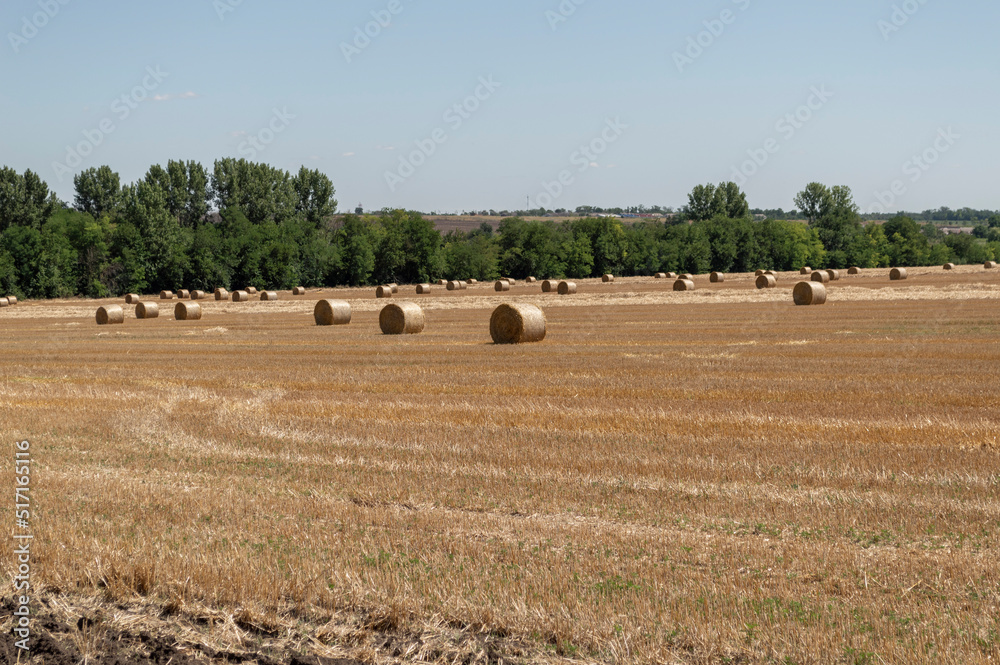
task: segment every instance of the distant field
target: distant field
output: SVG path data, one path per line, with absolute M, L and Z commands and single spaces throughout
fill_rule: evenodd
M 675 294 L 665 279 L 580 280 L 579 295 L 561 297 L 521 283 L 502 296 L 487 285 L 418 297 L 405 285 L 396 298 L 421 302 L 428 322 L 423 335 L 383 337 L 373 289 L 329 289 L 267 303 L 205 302 L 202 321 L 135 320 L 128 306 L 125 325 L 97 327 L 92 317 L 99 301 L 26 302 L 0 311 L 0 382 L 8 460 L 16 438 L 32 440 L 35 493 L 33 581 L 44 585 L 36 628 L 60 653 L 35 662 L 80 662 L 110 652 L 166 663 L 225 662 L 291 663 L 295 653 L 382 663 L 422 660 L 446 663 L 996 663 L 1000 655 L 1000 273 L 975 267 L 911 269 L 909 281 L 890 283 L 884 269 L 830 283 L 828 305 L 796 309 L 789 294 L 799 275 L 780 274 L 778 290 L 756 291 L 752 275 L 730 275 L 723 285 L 696 276 L 697 291 Z M 489 341 L 491 308 L 509 300 L 536 303 L 546 311 L 549 337 L 539 344 L 500 348 Z M 355 313 L 350 327 L 313 326 L 312 306 L 321 297 L 348 298 Z M 1 549 L 0 566 L 8 580 L 15 573 L 10 546 Z M 0 632 L 10 634 L 10 606 L 1 605 Z

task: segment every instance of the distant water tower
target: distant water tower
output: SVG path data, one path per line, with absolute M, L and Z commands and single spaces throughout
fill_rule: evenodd
M 355 210 L 355 214 L 360 215 L 364 214 L 363 206 L 359 203 Z

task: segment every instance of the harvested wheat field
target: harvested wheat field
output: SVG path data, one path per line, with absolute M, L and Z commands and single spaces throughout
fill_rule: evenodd
M 39 598 L 34 634 L 48 649 L 37 663 L 98 662 L 112 652 L 123 662 L 235 663 L 430 662 L 453 663 L 996 663 L 1000 651 L 1000 273 L 963 265 L 947 273 L 937 265 L 890 284 L 888 270 L 866 270 L 827 285 L 828 301 L 822 307 L 794 307 L 791 292 L 800 275 L 779 273 L 776 288 L 757 291 L 752 274 L 727 274 L 723 284 L 695 275 L 696 291 L 681 293 L 655 277 L 578 281 L 578 296 L 569 299 L 520 282 L 504 294 L 485 288 L 421 296 L 426 326 L 420 335 L 382 336 L 373 289 L 326 289 L 272 303 L 203 301 L 201 321 L 137 320 L 129 307 L 122 326 L 96 326 L 94 310 L 119 300 L 28 302 L 0 312 L 5 345 L 0 370 L 8 460 L 15 440 L 31 440 L 33 509 L 32 583 Z M 536 344 L 494 345 L 489 314 L 501 303 L 535 304 L 545 312 L 546 337 Z M 349 326 L 316 326 L 312 313 L 317 299 L 348 300 L 353 314 Z M 15 574 L 11 546 L 0 557 L 7 580 Z M 0 609 L 0 631 L 9 635 L 12 605 Z

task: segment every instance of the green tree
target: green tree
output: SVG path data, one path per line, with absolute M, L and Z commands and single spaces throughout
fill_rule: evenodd
M 100 167 L 87 169 L 74 177 L 75 195 L 75 204 L 78 209 L 89 214 L 96 220 L 106 216 L 113 217 L 118 213 L 123 201 L 123 191 L 118 173 L 114 171 L 108 166 L 104 165 Z
M 329 178 L 317 170 L 310 170 L 302 166 L 292 182 L 297 198 L 296 211 L 315 227 L 319 227 L 324 221 L 335 213 L 338 203 L 334 198 L 335 190 L 333 184 Z
M 47 183 L 43 182 L 32 170 L 27 170 L 21 175 L 6 166 L 0 169 L 0 233 L 11 226 L 23 226 L 40 229 L 45 220 L 49 218 L 59 206 L 55 194 L 50 192 Z

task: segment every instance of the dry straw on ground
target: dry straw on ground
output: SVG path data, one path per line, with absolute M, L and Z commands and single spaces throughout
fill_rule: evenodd
M 822 282 L 816 281 L 803 281 L 796 284 L 793 290 L 793 300 L 796 306 L 800 306 L 821 305 L 825 303 L 827 298 L 827 291 L 825 286 Z
M 508 304 L 504 303 L 495 309 L 490 320 L 490 334 L 495 344 L 517 344 L 543 341 L 546 334 L 546 320 L 543 312 L 539 307 L 529 304 Z
M 174 313 L 174 319 L 180 321 L 189 321 L 200 320 L 202 317 L 202 309 L 200 304 L 192 302 L 180 302 L 175 306 Z
M 96 313 L 96 321 L 98 325 L 119 324 L 124 324 L 124 312 L 121 306 L 114 305 L 104 306 L 99 307 Z
M 135 317 L 138 319 L 151 319 L 158 318 L 159 312 L 158 304 L 151 302 L 138 302 L 135 307 Z
M 890 272 L 890 280 L 895 281 L 900 281 L 908 279 L 908 271 L 904 268 L 893 268 Z
M 137 304 L 140 300 L 140 296 L 137 294 L 130 293 L 125 296 L 125 300 L 126 304 L 132 305 Z
M 232 302 L 248 302 L 250 297 L 248 292 L 240 290 L 232 293 Z
M 568 295 L 577 293 L 577 286 L 575 282 L 566 281 L 562 281 L 558 283 L 557 291 L 559 295 Z
M 275 301 L 279 300 L 277 291 L 265 291 L 260 293 L 260 301 Z
M 377 287 L 376 292 L 376 298 L 382 299 L 387 298 L 391 298 L 393 293 L 391 286 L 385 285 Z
M 812 282 L 822 283 L 824 284 L 829 282 L 831 278 L 829 272 L 824 270 L 819 270 L 812 272 L 810 278 Z
M 416 293 L 419 295 L 426 295 L 431 293 L 432 288 L 430 284 L 418 284 L 416 287 Z
M 505 280 L 497 280 L 494 285 L 494 290 L 498 292 L 506 292 L 510 290 L 510 283 Z
M 175 296 L 173 292 L 166 290 L 160 292 L 160 300 L 173 300 Z
M 712 272 L 710 275 L 710 283 L 721 283 L 725 282 L 725 275 L 720 272 Z
M 685 291 L 691 291 L 695 290 L 695 285 L 693 280 L 680 278 L 674 282 L 673 286 L 673 290 L 678 292 Z
M 764 275 L 762 274 L 756 278 L 755 284 L 757 289 L 767 289 L 776 288 L 777 284 L 777 281 L 775 277 L 771 275 Z
M 381 310 L 379 320 L 381 331 L 386 335 L 418 334 L 424 330 L 425 322 L 424 313 L 420 306 L 412 302 L 402 302 L 388 305 Z
M 293 288 L 292 293 L 295 296 L 302 296 L 306 295 L 306 291 L 305 287 L 298 286 Z
M 350 324 L 352 317 L 352 310 L 351 306 L 347 301 L 339 300 L 324 299 L 317 302 L 314 308 L 314 318 L 317 326 L 345 325 Z
M 605 283 L 613 283 L 615 280 L 615 276 L 612 274 L 604 274 L 602 277 L 602 282 Z

